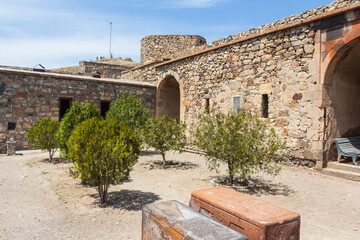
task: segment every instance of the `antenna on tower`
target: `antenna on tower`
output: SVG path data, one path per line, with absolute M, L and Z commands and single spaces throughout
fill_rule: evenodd
M 110 45 L 109 56 L 110 60 L 112 57 L 111 46 L 111 42 L 112 38 L 111 40 L 112 36 L 112 22 L 110 22 Z

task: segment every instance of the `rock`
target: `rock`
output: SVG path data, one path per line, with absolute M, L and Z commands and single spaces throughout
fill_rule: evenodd
M 313 53 L 314 49 L 314 46 L 310 44 L 306 44 L 304 47 L 305 54 L 306 53 L 308 54 Z

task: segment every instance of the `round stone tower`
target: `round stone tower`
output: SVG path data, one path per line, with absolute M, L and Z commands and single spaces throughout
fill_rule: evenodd
M 144 37 L 141 41 L 141 64 L 157 61 L 161 61 L 173 59 L 190 53 L 197 47 L 201 46 L 206 44 L 206 39 L 200 36 L 196 35 L 153 35 Z

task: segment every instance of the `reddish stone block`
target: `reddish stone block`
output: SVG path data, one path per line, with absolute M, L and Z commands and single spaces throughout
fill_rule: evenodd
M 26 99 L 27 95 L 27 92 L 16 92 L 16 98 L 19 99 Z
M 144 206 L 142 212 L 142 240 L 194 240 L 247 240 L 247 237 L 235 231 L 220 224 L 212 219 L 202 215 L 185 205 L 177 201 L 167 201 L 165 202 L 155 203 Z
M 247 236 L 251 240 L 276 240 L 280 239 L 284 240 L 288 239 L 295 240 L 300 239 L 300 214 L 280 208 L 271 204 L 224 187 L 216 187 L 213 188 L 195 191 L 191 194 L 190 207 L 199 212 L 214 219 L 220 223 L 233 229 Z
M 354 31 L 360 29 L 360 20 L 355 20 L 352 24 L 352 30 Z

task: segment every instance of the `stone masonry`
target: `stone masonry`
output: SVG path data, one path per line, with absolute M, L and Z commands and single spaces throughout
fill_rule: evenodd
M 101 79 L 79 76 L 66 75 L 18 70 L 13 70 L 0 68 L 0 143 L 4 143 L 12 137 L 17 141 L 17 149 L 29 149 L 30 147 L 27 141 L 27 130 L 37 121 L 47 117 L 55 120 L 59 120 L 59 99 L 64 98 L 71 99 L 72 102 L 87 102 L 92 101 L 100 108 L 101 101 L 110 101 L 110 104 L 127 92 L 138 96 L 146 107 L 155 113 L 155 99 L 156 89 L 154 85 L 147 83 L 121 80 Z M 15 130 L 8 130 L 10 124 L 15 124 Z
M 324 41 L 328 41 L 336 29 L 341 28 L 339 37 L 343 37 L 350 32 L 356 30 L 360 17 L 360 6 L 359 1 L 340 0 L 326 6 L 288 17 L 282 20 L 223 39 L 216 41 L 211 45 L 200 45 L 196 52 L 193 48 L 181 56 L 173 55 L 170 60 L 159 63 L 151 62 L 123 73 L 123 78 L 153 83 L 158 86 L 168 76 L 174 77 L 180 85 L 181 105 L 180 119 L 188 123 L 195 121 L 197 114 L 205 109 L 204 95 L 210 95 L 210 106 L 219 107 L 225 112 L 233 110 L 235 99 L 239 100 L 242 108 L 257 112 L 261 115 L 264 110 L 264 99 L 268 99 L 268 117 L 273 128 L 286 140 L 288 157 L 296 161 L 315 162 L 321 169 L 324 160 L 325 143 L 332 140 L 324 134 L 327 118 L 325 109 L 333 107 L 329 103 L 324 86 L 324 72 L 327 66 L 323 66 L 323 60 L 335 42 L 328 43 L 326 51 L 322 45 Z M 328 38 L 324 37 L 328 33 Z
M 98 104 L 102 100 L 113 100 L 122 95 L 125 90 L 138 95 L 147 106 L 158 113 L 171 113 L 188 123 L 196 121 L 198 113 L 205 110 L 207 106 L 220 108 L 224 113 L 239 107 L 256 112 L 263 118 L 268 118 L 270 124 L 286 142 L 288 158 L 296 162 L 311 164 L 316 163 L 319 168 L 323 167 L 330 158 L 331 140 L 336 137 L 360 136 L 360 107 L 357 96 L 360 89 L 358 78 L 360 71 L 356 63 L 360 61 L 360 0 L 338 0 L 329 5 L 306 11 L 260 27 L 217 40 L 208 45 L 204 38 L 197 35 L 155 35 L 144 37 L 141 41 L 141 65 L 128 70 L 118 66 L 89 64 L 87 73 L 101 67 L 103 75 L 113 78 L 129 79 L 129 81 L 99 79 L 24 71 L 0 69 L 0 139 L 12 134 L 19 135 L 15 139 L 25 143 L 26 130 L 38 119 L 47 116 L 58 120 L 60 98 L 71 98 L 86 102 L 92 100 Z M 6 123 L 16 121 L 16 132 L 6 131 Z M 167 103 L 173 101 L 176 105 Z
M 131 69 L 132 67 L 127 66 L 123 65 L 106 64 L 102 63 L 93 62 L 81 61 L 80 64 L 81 70 L 84 74 L 85 75 L 90 76 L 94 71 L 98 71 L 101 73 L 101 77 L 106 78 L 111 78 L 115 79 L 120 77 L 122 71 Z
M 196 35 L 154 35 L 145 37 L 141 41 L 141 63 L 147 63 L 157 61 L 161 61 L 165 59 L 170 59 L 184 55 L 184 53 L 189 53 L 198 46 L 206 45 L 206 41 L 203 37 Z

